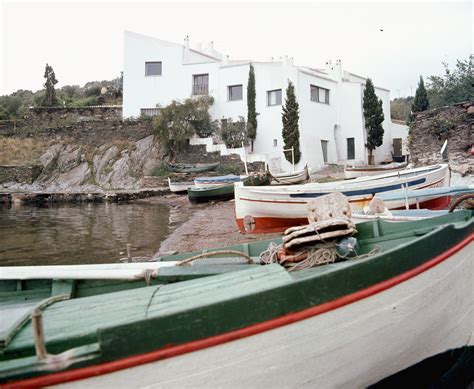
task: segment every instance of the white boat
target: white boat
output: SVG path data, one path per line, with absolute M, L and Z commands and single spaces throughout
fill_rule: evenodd
M 407 168 L 407 163 L 400 163 L 394 162 L 389 164 L 383 165 L 370 165 L 348 166 L 344 167 L 344 174 L 346 179 L 383 174 L 383 173 L 400 171 Z
M 305 183 L 310 179 L 307 163 L 302 170 L 285 173 L 271 173 L 272 179 L 271 185 L 287 185 Z
M 187 192 L 188 189 L 193 187 L 194 186 L 194 182 L 171 182 L 170 178 L 168 178 L 168 182 L 170 191 L 174 193 L 183 193 Z
M 282 231 L 290 226 L 307 224 L 307 205 L 310 200 L 325 194 L 333 192 L 340 192 L 347 196 L 353 210 L 361 209 L 368 204 L 377 193 L 396 191 L 403 192 L 405 188 L 414 189 L 430 188 L 444 186 L 449 186 L 450 176 L 447 163 L 431 166 L 405 170 L 400 172 L 386 173 L 378 176 L 362 177 L 351 180 L 322 183 L 311 183 L 300 185 L 273 187 L 260 187 L 244 186 L 239 183 L 235 183 L 235 204 L 237 224 L 241 232 L 261 233 Z
M 221 176 L 198 177 L 194 180 L 194 184 L 195 188 L 199 189 L 208 188 L 212 188 L 232 184 L 236 182 L 242 181 L 246 176 L 240 176 L 232 174 Z

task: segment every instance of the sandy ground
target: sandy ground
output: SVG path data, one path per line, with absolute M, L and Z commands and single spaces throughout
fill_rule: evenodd
M 279 234 L 263 234 L 253 235 L 240 233 L 235 222 L 234 201 L 228 201 L 194 205 L 190 203 L 186 195 L 170 195 L 168 196 L 151 198 L 142 200 L 148 203 L 159 203 L 168 205 L 170 208 L 170 221 L 178 225 L 171 233 L 169 237 L 163 241 L 156 255 L 157 256 L 173 252 L 185 252 L 225 246 L 252 241 L 258 239 L 266 239 Z

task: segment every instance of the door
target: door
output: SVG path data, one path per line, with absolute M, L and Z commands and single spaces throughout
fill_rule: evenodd
M 328 141 L 326 140 L 321 140 L 322 154 L 323 152 L 323 159 L 324 163 L 327 163 L 328 161 L 327 155 L 328 153 Z
M 394 156 L 402 156 L 402 138 L 394 138 L 393 141 L 393 152 Z
M 348 160 L 355 159 L 355 138 L 347 138 L 347 158 Z

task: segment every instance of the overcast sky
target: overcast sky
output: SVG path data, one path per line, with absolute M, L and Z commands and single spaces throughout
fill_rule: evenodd
M 426 76 L 443 73 L 442 61 L 454 66 L 456 59 L 466 59 L 473 50 L 473 11 L 471 1 L 457 2 L 305 2 L 301 3 L 265 2 L 259 3 L 245 2 L 183 3 L 105 1 L 101 3 L 89 1 L 60 1 L 53 2 L 0 0 L 1 40 L 0 95 L 23 89 L 37 90 L 42 88 L 45 63 L 53 65 L 60 86 L 71 84 L 83 84 L 88 81 L 110 79 L 118 76 L 123 67 L 123 31 L 128 30 L 180 43 L 189 35 L 192 48 L 198 42 L 205 44 L 212 40 L 216 49 L 234 59 L 266 60 L 271 57 L 287 55 L 294 58 L 295 64 L 322 68 L 327 59 L 341 59 L 344 69 L 373 79 L 376 84 L 390 89 L 392 98 L 414 93 L 419 75 Z

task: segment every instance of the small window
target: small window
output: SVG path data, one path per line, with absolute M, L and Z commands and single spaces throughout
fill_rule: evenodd
M 228 86 L 228 100 L 231 101 L 242 100 L 243 98 L 243 86 L 241 85 L 235 85 L 231 86 Z
M 347 158 L 348 160 L 352 160 L 355 159 L 355 138 L 347 138 Z
M 277 147 L 277 139 L 273 139 L 273 147 Z
M 310 85 L 310 95 L 311 101 L 320 102 L 320 103 L 329 104 L 329 94 L 330 90 L 313 85 Z
M 193 75 L 193 95 L 207 95 L 209 90 L 209 74 L 200 74 L 196 75 Z
M 162 75 L 162 62 L 145 62 L 145 76 L 155 76 Z
M 267 91 L 267 102 L 268 106 L 281 105 L 282 103 L 282 90 L 280 89 L 276 90 Z

